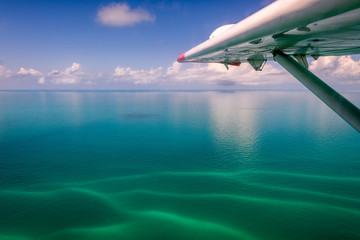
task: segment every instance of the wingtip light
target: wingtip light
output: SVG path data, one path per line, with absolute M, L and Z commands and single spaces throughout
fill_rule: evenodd
M 185 53 L 181 54 L 178 58 L 177 61 L 180 62 L 180 63 L 185 61 Z

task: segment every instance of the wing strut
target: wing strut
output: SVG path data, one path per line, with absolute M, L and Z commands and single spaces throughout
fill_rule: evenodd
M 360 133 L 360 110 L 354 105 L 349 101 L 325 83 L 301 64 L 291 57 L 287 55 L 280 51 L 274 53 L 274 60 L 276 61 L 298 80 L 306 87 L 318 97 L 334 111 L 354 128 Z

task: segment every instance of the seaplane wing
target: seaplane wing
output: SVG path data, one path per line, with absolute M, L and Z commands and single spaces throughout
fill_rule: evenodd
M 286 54 L 296 56 L 297 59 L 301 59 L 302 65 L 307 63 L 303 56 L 311 56 L 316 59 L 320 56 L 334 56 L 360 53 L 360 0 L 280 0 L 275 2 L 249 17 L 236 24 L 231 24 L 220 27 L 213 32 L 208 40 L 183 54 L 178 59 L 179 62 L 191 62 L 222 63 L 232 65 L 238 65 L 243 62 L 248 62 L 257 70 L 261 70 L 265 62 L 274 58 L 274 52 L 281 51 Z
M 275 60 L 352 126 L 360 132 L 360 110 L 314 75 L 308 69 L 307 57 L 312 56 L 315 60 L 322 56 L 334 56 L 360 54 L 360 0 L 278 0 L 240 22 L 223 26 L 217 29 L 211 34 L 209 39 L 181 55 L 177 61 L 182 62 L 221 63 L 229 69 L 228 65 L 239 65 L 244 62 L 248 62 L 255 70 L 260 71 L 268 60 Z

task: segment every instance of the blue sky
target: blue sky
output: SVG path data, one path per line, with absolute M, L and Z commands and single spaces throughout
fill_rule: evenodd
M 247 66 L 227 72 L 220 66 L 197 65 L 179 66 L 174 62 L 181 53 L 206 40 L 213 30 L 222 25 L 237 22 L 264 7 L 269 1 L 180 1 L 86 1 L 64 0 L 60 1 L 42 0 L 33 1 L 15 0 L 2 0 L 0 4 L 0 89 L 208 89 L 289 88 L 298 87 L 297 83 L 288 82 L 289 76 L 274 64 L 268 64 L 263 73 L 255 73 Z M 265 73 L 274 78 L 269 77 L 269 82 L 262 83 Z M 235 78 L 239 73 L 244 82 L 237 82 Z M 351 64 L 359 64 L 354 57 Z M 194 79 L 194 75 L 199 75 L 201 79 Z M 117 18 L 123 13 L 123 18 Z M 340 62 L 337 57 L 334 62 Z

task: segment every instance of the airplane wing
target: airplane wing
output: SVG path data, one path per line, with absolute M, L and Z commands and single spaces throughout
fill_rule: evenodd
M 210 39 L 188 51 L 179 57 L 179 62 L 204 62 L 235 63 L 248 62 L 252 60 L 272 60 L 274 51 L 280 50 L 289 55 L 305 55 L 315 57 L 354 54 L 360 54 L 360 0 L 280 0 L 275 2 L 249 17 L 236 24 L 223 26 L 214 31 Z
M 356 54 L 360 54 L 360 0 L 279 0 L 236 24 L 225 25 L 215 30 L 208 40 L 191 49 L 178 57 L 178 62 L 223 63 L 229 70 L 228 65 L 238 65 L 247 61 L 255 70 L 260 71 L 268 60 L 275 60 L 294 76 L 351 125 L 360 132 L 360 110 L 306 69 L 308 66 L 307 57 L 312 56 L 315 60 L 322 56 L 336 56 Z

